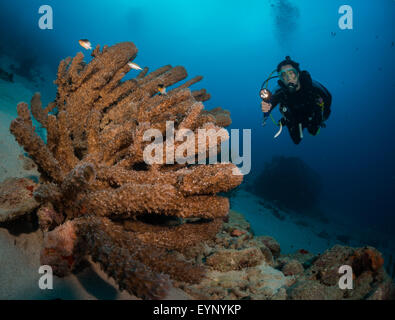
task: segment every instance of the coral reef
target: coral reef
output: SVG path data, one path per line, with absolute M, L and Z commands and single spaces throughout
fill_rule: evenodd
M 383 259 L 378 251 L 371 247 L 355 248 L 337 245 L 320 254 L 316 255 L 301 249 L 291 254 L 281 254 L 280 246 L 275 239 L 265 236 L 254 237 L 247 221 L 243 219 L 241 215 L 231 210 L 228 222 L 224 223 L 221 230 L 213 240 L 208 240 L 184 251 L 184 255 L 202 265 L 208 266 L 207 276 L 200 282 L 196 284 L 189 284 L 182 282 L 177 282 L 178 286 L 193 297 L 199 299 L 231 299 L 298 300 L 314 300 L 375 299 L 382 300 L 395 298 L 395 289 L 392 281 L 383 268 Z M 353 290 L 341 290 L 338 285 L 340 274 L 338 273 L 339 267 L 346 264 L 352 266 L 353 272 Z M 232 230 L 237 229 L 245 232 L 238 237 L 232 236 Z
M 53 229 L 64 221 L 64 218 L 62 214 L 54 210 L 54 209 L 51 203 L 48 203 L 41 206 L 40 207 L 37 211 L 37 215 L 39 224 L 41 230 L 45 231 L 49 231 Z
M 254 237 L 250 225 L 241 214 L 231 210 L 229 214 L 229 221 L 223 224 L 222 229 L 213 240 L 208 240 L 193 247 L 186 248 L 183 253 L 185 257 L 208 267 L 208 272 L 201 282 L 194 284 L 189 284 L 182 282 L 176 282 L 177 286 L 185 291 L 194 298 L 201 299 L 280 299 L 284 297 L 285 289 L 294 283 L 294 278 L 285 276 L 281 271 L 274 268 L 274 258 L 280 254 L 280 246 L 272 237 L 262 236 Z M 235 230 L 244 231 L 241 235 L 236 237 L 231 233 Z
M 37 167 L 41 175 L 38 185 L 26 179 L 7 181 L 0 191 L 0 198 L 16 203 L 3 203 L 6 209 L 15 209 L 15 204 L 23 198 L 23 210 L 5 214 L 13 219 L 18 215 L 36 210 L 39 225 L 44 236 L 40 257 L 41 263 L 51 265 L 56 276 L 64 276 L 82 267 L 87 256 L 118 284 L 119 288 L 144 299 L 164 299 L 172 286 L 185 291 L 191 298 L 206 299 L 392 299 L 394 292 L 392 281 L 384 271 L 382 255 L 372 247 L 356 248 L 335 246 L 321 255 L 315 255 L 301 248 L 292 254 L 283 255 L 278 241 L 268 236 L 255 236 L 250 225 L 241 214 L 229 210 L 229 200 L 216 194 L 236 188 L 242 181 L 242 176 L 233 174 L 237 167 L 231 164 L 148 163 L 144 161 L 144 149 L 153 141 L 144 139 L 146 129 L 157 129 L 165 138 L 161 143 L 166 155 L 171 154 L 168 144 L 173 138 L 167 134 L 166 122 L 174 121 L 175 135 L 186 128 L 195 133 L 198 129 L 212 129 L 210 135 L 204 144 L 231 123 L 229 113 L 219 108 L 209 111 L 203 110 L 203 103 L 211 97 L 204 89 L 192 91 L 188 88 L 203 78 L 199 76 L 175 87 L 179 81 L 188 77 L 183 67 L 165 66 L 149 73 L 146 67 L 133 79 L 123 80 L 130 67 L 126 64 L 137 56 L 137 48 L 131 43 L 121 43 L 110 47 L 94 48 L 91 62 L 85 63 L 82 53 L 60 62 L 56 83 L 58 87 L 56 100 L 43 109 L 39 93 L 34 95 L 29 106 L 24 102 L 17 106 L 18 118 L 11 123 L 10 130 Z M 302 187 L 314 201 L 319 187 L 319 179 L 295 159 L 289 169 L 287 159 L 276 159 L 267 172 L 278 173 L 288 180 L 286 185 L 276 175 L 266 175 L 267 187 L 285 186 L 289 184 L 289 176 L 283 169 L 304 173 L 291 184 L 292 192 Z M 345 264 L 351 265 L 354 271 L 355 290 L 340 290 L 337 284 L 339 278 L 338 267 Z M 42 140 L 33 126 L 32 115 L 47 130 L 47 141 Z M 201 140 L 193 143 L 194 157 L 202 156 Z M 298 208 L 305 195 L 298 194 L 290 205 Z M 170 89 L 165 95 L 156 94 L 159 83 Z M 185 141 L 172 141 L 178 147 Z M 208 150 L 204 149 L 203 157 L 209 157 Z M 34 166 L 27 161 L 27 168 Z
M 324 254 L 313 258 L 311 265 L 305 271 L 295 284 L 287 290 L 291 299 L 386 299 L 393 298 L 394 290 L 391 279 L 386 273 L 383 267 L 384 261 L 380 253 L 376 249 L 371 247 L 355 248 L 337 245 L 327 250 Z M 341 290 L 338 285 L 339 279 L 339 268 L 343 265 L 348 265 L 352 267 L 353 273 L 353 290 Z
M 304 270 L 302 265 L 299 261 L 295 260 L 289 260 L 282 268 L 282 272 L 287 276 L 292 275 L 296 275 L 301 274 Z
M 23 215 L 27 214 L 31 212 L 39 206 L 39 203 L 33 198 L 33 193 L 38 185 L 31 180 L 26 178 L 8 178 L 0 184 L 0 222 L 4 222 L 8 221 L 13 220 Z
M 109 47 L 96 47 L 92 53 L 93 59 L 85 64 L 83 54 L 79 53 L 73 58 L 67 58 L 60 63 L 55 83 L 58 89 L 55 101 L 43 109 L 39 93 L 34 94 L 29 107 L 25 102 L 17 105 L 18 117 L 11 123 L 10 131 L 36 164 L 41 175 L 39 185 L 34 192 L 34 197 L 41 205 L 38 214 L 40 226 L 46 232 L 41 261 L 54 267 L 54 273 L 61 276 L 67 274 L 76 267 L 84 255 L 90 255 L 122 288 L 142 298 L 163 298 L 171 284 L 170 279 L 195 283 L 203 277 L 205 269 L 184 259 L 179 252 L 216 235 L 229 211 L 229 200 L 215 194 L 236 188 L 242 181 L 242 175 L 234 174 L 238 168 L 231 163 L 190 165 L 164 161 L 160 164 L 144 162 L 144 150 L 152 141 L 146 141 L 144 134 L 147 129 L 155 129 L 163 134 L 164 160 L 172 153 L 171 143 L 177 147 L 186 143 L 168 135 L 167 122 L 174 121 L 174 136 L 185 130 L 207 129 L 207 139 L 203 142 L 197 139 L 188 144 L 196 158 L 209 156 L 208 146 L 210 139 L 216 139 L 216 151 L 219 151 L 218 133 L 226 131 L 221 127 L 230 124 L 229 112 L 217 108 L 211 111 L 204 111 L 202 102 L 211 97 L 205 90 L 190 91 L 189 87 L 203 78 L 198 76 L 170 90 L 164 95 L 157 95 L 157 88 L 160 83 L 169 88 L 187 77 L 186 70 L 180 66 L 172 67 L 168 65 L 149 73 L 146 67 L 133 79 L 121 81 L 130 69 L 127 63 L 137 56 L 137 48 L 129 41 Z M 47 142 L 41 139 L 32 124 L 32 115 L 47 130 Z
M 260 264 L 264 259 L 264 257 L 260 249 L 255 247 L 237 250 L 229 249 L 216 252 L 208 257 L 206 263 L 214 269 L 222 272 L 226 271 L 235 270 L 239 270 L 248 267 L 252 267 Z
M 259 196 L 271 201 L 275 201 L 277 205 L 285 209 L 292 210 L 301 213 L 308 214 L 312 213 L 317 214 L 316 208 L 322 185 L 320 176 L 305 164 L 301 159 L 294 157 L 288 157 L 278 156 L 272 158 L 271 163 L 266 163 L 263 171 L 256 180 L 252 191 Z

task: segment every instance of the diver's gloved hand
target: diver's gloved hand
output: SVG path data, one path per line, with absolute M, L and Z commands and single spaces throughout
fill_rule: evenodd
M 326 128 L 326 124 L 323 122 L 321 122 L 320 127 L 322 128 Z
M 269 112 L 271 110 L 272 106 L 271 104 L 266 102 L 262 100 L 261 105 L 262 112 L 265 113 Z

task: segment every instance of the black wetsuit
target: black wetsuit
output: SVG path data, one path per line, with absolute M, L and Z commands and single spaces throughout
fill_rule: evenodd
M 307 128 L 310 134 L 315 135 L 323 124 L 324 121 L 328 119 L 331 111 L 330 107 L 332 101 L 332 97 L 328 90 L 321 84 L 312 80 L 310 74 L 306 71 L 302 71 L 300 74 L 300 89 L 294 93 L 290 93 L 286 87 L 279 81 L 280 88 L 274 92 L 271 102 L 273 108 L 280 103 L 280 111 L 284 117 L 280 120 L 283 125 L 287 126 L 291 137 L 295 144 L 299 144 L 301 140 L 299 127 L 299 123 L 301 123 L 303 128 Z M 323 108 L 319 105 L 321 101 L 324 104 Z

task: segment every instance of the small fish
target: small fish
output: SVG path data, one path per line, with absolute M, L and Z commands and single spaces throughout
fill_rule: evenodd
M 90 41 L 87 39 L 81 39 L 80 41 L 79 39 L 79 44 L 84 48 L 87 50 L 91 50 L 92 48 Z
M 159 93 L 159 94 L 164 95 L 168 94 L 166 92 L 166 87 L 162 84 L 158 84 L 158 88 L 157 89 Z
M 142 68 L 138 65 L 137 64 L 132 62 L 128 62 L 129 67 L 136 70 L 142 70 Z

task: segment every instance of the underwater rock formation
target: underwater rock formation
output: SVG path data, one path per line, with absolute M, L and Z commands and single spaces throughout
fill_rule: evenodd
M 87 64 L 82 53 L 62 61 L 59 65 L 56 83 L 58 88 L 56 100 L 43 109 L 39 93 L 32 97 L 30 110 L 25 102 L 17 106 L 18 117 L 11 123 L 10 131 L 36 164 L 41 175 L 40 184 L 34 192 L 35 199 L 43 205 L 39 215 L 40 225 L 47 232 L 41 260 L 54 267 L 54 274 L 65 275 L 76 266 L 83 255 L 90 254 L 121 287 L 142 298 L 161 298 L 165 296 L 171 279 L 196 282 L 204 275 L 204 268 L 193 265 L 175 252 L 215 236 L 229 210 L 229 199 L 215 195 L 236 188 L 242 181 L 242 175 L 233 174 L 238 168 L 232 164 L 191 165 L 174 163 L 151 164 L 144 162 L 144 148 L 152 142 L 143 137 L 147 129 L 158 129 L 163 135 L 164 157 L 171 153 L 168 142 L 172 142 L 176 147 L 182 144 L 166 134 L 166 121 L 174 121 L 175 133 L 188 129 L 195 133 L 199 129 L 209 129 L 208 139 L 202 142 L 194 138 L 194 156 L 209 157 L 208 148 L 202 149 L 202 143 L 207 147 L 209 138 L 217 138 L 217 133 L 230 123 L 229 113 L 219 108 L 204 113 L 202 102 L 210 97 L 205 90 L 191 91 L 189 87 L 203 78 L 196 77 L 168 91 L 166 95 L 157 95 L 158 84 L 170 87 L 187 77 L 186 70 L 180 66 L 172 67 L 168 65 L 149 73 L 147 67 L 133 79 L 121 81 L 130 69 L 127 63 L 137 56 L 137 48 L 129 41 L 109 47 L 96 47 L 92 53 L 93 59 Z M 32 124 L 31 114 L 47 130 L 47 142 L 41 139 Z M 172 219 L 176 221 L 176 225 L 161 223 Z M 66 222 L 49 232 L 64 219 Z M 217 150 L 221 142 L 216 140 Z
M 191 284 L 177 282 L 177 286 L 182 289 L 194 298 L 201 299 L 276 299 L 284 296 L 284 287 L 288 287 L 294 283 L 294 278 L 285 276 L 281 271 L 275 269 L 273 265 L 273 257 L 278 255 L 280 251 L 280 246 L 273 238 L 264 236 L 254 237 L 250 225 L 241 214 L 231 210 L 229 214 L 229 221 L 223 224 L 221 232 L 217 233 L 215 239 L 205 241 L 193 247 L 186 248 L 183 253 L 189 260 L 196 260 L 197 264 L 207 265 L 208 271 L 202 282 Z M 244 233 L 237 237 L 232 234 L 233 230 L 240 230 Z
M 255 247 L 238 250 L 230 249 L 218 251 L 213 254 L 207 258 L 207 264 L 216 270 L 221 271 L 239 270 L 248 267 L 252 267 L 260 264 L 264 259 L 262 252 L 259 248 Z
M 280 254 L 280 247 L 275 239 L 264 236 L 254 236 L 247 221 L 239 214 L 231 210 L 229 216 L 229 221 L 223 224 L 222 229 L 216 236 L 214 240 L 208 240 L 184 251 L 184 255 L 202 265 L 208 265 L 208 271 L 206 277 L 200 282 L 195 284 L 177 283 L 179 287 L 196 299 L 231 299 L 274 300 L 341 300 L 350 299 L 354 300 L 371 299 L 386 300 L 395 298 L 395 288 L 390 277 L 386 273 L 383 266 L 384 262 L 380 252 L 372 247 L 355 248 L 337 245 L 329 249 L 322 254 L 315 255 L 302 249 L 290 254 Z M 341 275 L 338 271 L 340 267 L 347 264 L 353 267 L 353 290 L 340 290 L 338 283 Z M 231 233 L 236 227 L 245 232 L 236 239 Z M 268 252 L 273 259 L 268 259 Z
M 33 194 L 34 190 L 37 188 L 37 184 L 31 180 L 26 178 L 10 178 L 3 181 L 0 185 L 0 222 L 4 222 L 12 220 L 31 212 L 39 206 L 39 203 L 34 199 Z
M 267 200 L 275 201 L 277 205 L 286 209 L 290 209 L 300 213 L 308 214 L 310 210 L 315 209 L 317 205 L 319 196 L 322 189 L 322 183 L 319 175 L 305 164 L 301 159 L 294 157 L 275 156 L 270 163 L 265 163 L 263 172 L 259 175 L 252 190 L 257 195 Z
M 287 276 L 292 275 L 296 275 L 301 274 L 304 270 L 302 265 L 299 261 L 295 260 L 289 260 L 282 268 L 282 272 Z
M 354 248 L 340 245 L 336 245 L 322 254 L 311 259 L 309 263 L 304 263 L 306 270 L 292 287 L 287 290 L 290 299 L 304 300 L 307 299 L 324 299 L 328 300 L 335 299 L 350 299 L 354 300 L 367 299 L 393 299 L 395 293 L 392 281 L 383 268 L 384 261 L 379 251 L 372 247 Z M 353 273 L 353 290 L 341 290 L 338 285 L 339 279 L 339 268 L 344 265 L 348 265 L 352 267 Z
M 13 79 L 13 75 L 12 73 L 8 73 L 8 72 L 0 68 L 0 79 L 8 82 L 14 82 Z

